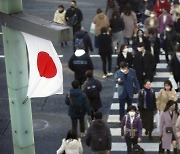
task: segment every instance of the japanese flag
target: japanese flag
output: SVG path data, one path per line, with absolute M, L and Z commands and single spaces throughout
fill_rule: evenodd
M 29 83 L 27 95 L 29 98 L 38 97 L 45 97 L 56 94 L 62 94 L 63 92 L 63 82 L 62 65 L 58 56 L 51 41 L 40 38 L 26 33 L 22 33 L 25 39 L 27 45 L 29 60 L 30 71 L 29 74 Z

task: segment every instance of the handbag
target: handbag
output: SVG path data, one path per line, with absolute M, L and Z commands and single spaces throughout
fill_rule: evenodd
M 92 21 L 90 28 L 90 33 L 95 34 L 95 25 Z
M 166 133 L 172 133 L 173 131 L 172 127 L 166 127 L 165 129 Z

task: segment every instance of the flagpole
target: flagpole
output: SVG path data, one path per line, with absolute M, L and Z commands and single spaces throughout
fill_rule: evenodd
M 27 54 L 26 45 L 23 37 L 20 31 L 12 29 L 6 26 L 2 26 L 4 51 L 5 57 L 6 74 L 8 89 L 9 100 L 10 116 L 11 120 L 12 136 L 13 140 L 14 154 L 35 154 L 34 135 L 32 118 L 31 103 L 30 98 L 26 100 L 28 84 L 28 67 Z M 7 14 L 17 13 L 22 12 L 23 9 L 22 4 L 22 0 L 0 0 L 0 12 Z

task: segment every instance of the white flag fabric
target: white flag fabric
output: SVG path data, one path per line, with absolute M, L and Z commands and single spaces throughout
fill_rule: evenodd
M 27 95 L 29 98 L 38 97 L 45 97 L 50 96 L 56 94 L 62 94 L 63 92 L 63 76 L 62 65 L 58 56 L 51 41 L 40 38 L 26 33 L 22 33 L 25 39 L 27 45 L 29 60 L 30 71 L 29 72 L 29 83 Z

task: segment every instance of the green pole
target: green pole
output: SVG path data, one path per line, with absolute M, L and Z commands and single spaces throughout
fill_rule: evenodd
M 31 103 L 30 99 L 24 100 L 26 99 L 28 84 L 28 65 L 26 45 L 23 37 L 20 31 L 15 30 L 2 25 L 4 51 L 5 57 L 6 72 L 9 100 L 10 113 L 11 121 L 12 134 L 13 140 L 14 154 L 35 154 L 34 136 L 32 118 Z M 8 14 L 17 13 L 22 12 L 22 0 L 0 0 L 0 12 Z

